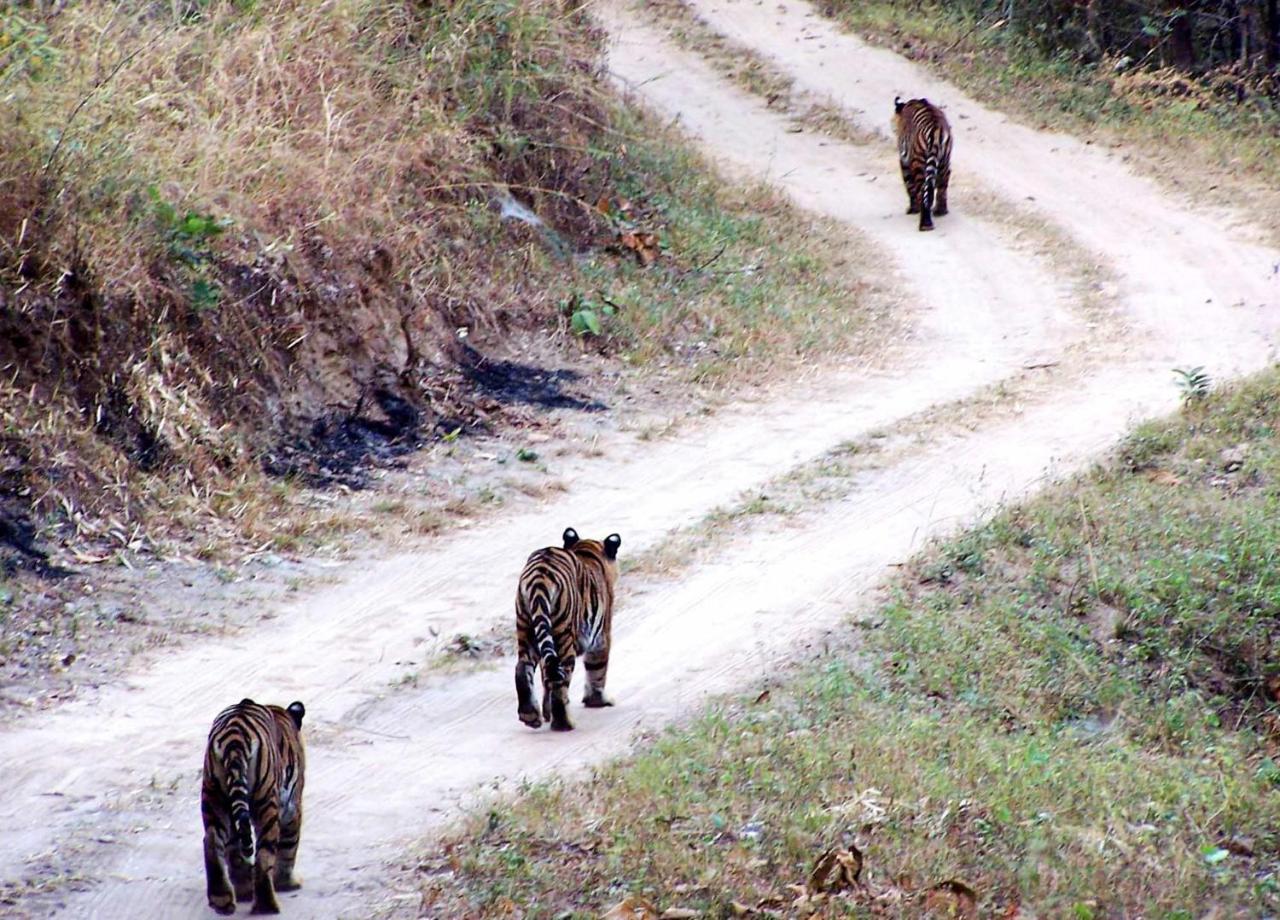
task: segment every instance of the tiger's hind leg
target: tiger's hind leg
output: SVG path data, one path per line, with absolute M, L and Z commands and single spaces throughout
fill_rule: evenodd
M 534 702 L 532 687 L 532 681 L 536 666 L 535 652 L 527 648 L 524 640 L 519 640 L 518 658 L 515 668 L 515 680 L 518 702 L 518 716 L 521 722 L 535 729 L 539 728 L 543 721 Z
M 254 897 L 251 914 L 280 914 L 280 909 L 274 885 L 274 880 L 280 839 L 279 804 L 275 801 L 270 801 L 263 807 L 258 827 L 258 843 L 254 871 Z
M 228 873 L 226 858 L 227 834 L 217 826 L 208 826 L 207 820 L 204 841 L 204 857 L 207 886 L 207 898 L 209 906 L 219 914 L 228 915 L 235 913 L 236 897 Z
M 615 705 L 604 694 L 604 689 L 607 673 L 609 654 L 607 650 L 585 652 L 584 657 L 584 669 L 586 673 L 586 687 L 583 700 L 584 706 L 588 708 L 600 708 Z
M 560 656 L 559 673 L 552 677 L 544 673 L 544 699 L 543 708 L 544 716 L 550 720 L 552 731 L 568 731 L 574 728 L 568 716 L 569 688 L 575 665 L 575 657 L 570 654 Z
M 296 807 L 292 816 L 286 820 L 282 817 L 278 857 L 274 877 L 274 887 L 277 892 L 295 891 L 301 887 L 301 880 L 296 877 L 294 870 L 300 838 L 302 819 L 302 812 L 300 802 Z
M 913 182 L 911 171 L 909 167 L 906 163 L 900 163 L 903 181 L 909 200 L 909 206 L 907 212 L 909 215 L 918 213 L 919 209 L 915 185 Z
M 236 847 L 229 847 L 227 851 L 227 858 L 230 871 L 231 882 L 235 892 L 236 901 L 240 903 L 248 903 L 254 899 L 254 869 L 253 865 L 245 861 Z
M 937 203 L 933 213 L 936 216 L 945 216 L 948 212 L 948 190 L 950 175 L 950 168 L 949 163 L 939 168 L 937 191 Z

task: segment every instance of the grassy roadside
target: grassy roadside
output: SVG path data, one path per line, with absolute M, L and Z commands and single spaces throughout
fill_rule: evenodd
M 1107 143 L 1121 143 L 1161 181 L 1198 199 L 1241 207 L 1254 225 L 1274 239 L 1280 239 L 1280 218 L 1276 217 L 1280 196 L 1280 164 L 1275 156 L 1280 120 L 1272 107 L 1238 103 L 1211 79 L 1201 81 L 1172 71 L 1131 68 L 1109 57 L 1092 64 L 1078 62 L 1065 53 L 1054 58 L 1008 28 L 1001 18 L 979 19 L 936 0 L 823 0 L 818 7 L 851 30 L 935 71 L 985 103 L 1009 113 L 1038 128 L 1060 130 Z
M 1274 654 L 1280 611 L 1280 491 L 1280 374 L 1273 372 L 1136 431 L 1111 463 L 922 556 L 905 574 L 893 598 L 848 647 L 792 670 L 758 697 L 721 703 L 687 726 L 671 730 L 629 759 L 601 769 L 590 780 L 537 786 L 513 804 L 496 805 L 418 867 L 427 917 L 593 917 L 630 894 L 707 917 L 916 915 L 1082 917 L 1257 916 L 1280 909 L 1280 671 Z M 832 847 L 865 860 L 859 884 L 840 892 L 804 888 L 818 857 Z

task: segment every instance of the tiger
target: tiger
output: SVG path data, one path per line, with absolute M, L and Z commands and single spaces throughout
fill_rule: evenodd
M 572 527 L 563 531 L 563 546 L 540 549 L 530 555 L 519 579 L 516 601 L 517 660 L 515 674 L 519 720 L 535 730 L 547 719 L 553 731 L 568 731 L 574 728 L 568 716 L 569 687 L 578 654 L 583 656 L 586 680 L 583 704 L 590 709 L 614 705 L 604 694 L 610 651 L 612 616 L 618 570 L 617 557 L 622 538 L 615 532 L 602 541 L 582 539 Z M 543 693 L 541 714 L 533 702 L 532 687 L 533 674 L 540 665 Z
M 907 214 L 920 214 L 919 231 L 930 231 L 934 229 L 933 217 L 946 215 L 952 141 L 951 129 L 943 111 L 924 98 L 904 102 L 896 96 L 894 122 L 896 130 L 902 175 L 910 201 Z
M 293 873 L 301 831 L 305 757 L 300 731 L 306 707 L 295 701 L 286 708 L 259 704 L 248 698 L 223 710 L 212 723 L 204 760 L 201 799 L 208 904 L 219 914 L 234 914 L 237 902 L 253 901 L 253 914 L 279 914 L 276 892 L 295 890 L 301 885 Z

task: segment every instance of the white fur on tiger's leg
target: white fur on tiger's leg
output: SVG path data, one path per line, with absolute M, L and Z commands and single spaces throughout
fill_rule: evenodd
M 282 814 L 279 854 L 274 876 L 275 891 L 286 892 L 300 889 L 302 885 L 301 880 L 296 876 L 294 871 L 300 839 L 302 816 L 301 802 L 293 807 L 291 816 L 286 820 Z
M 275 890 L 274 883 L 280 832 L 278 801 L 271 800 L 262 810 L 262 817 L 259 825 L 256 829 L 258 833 L 257 850 L 254 871 L 254 897 L 251 914 L 280 914 L 280 909 Z
M 586 674 L 586 687 L 583 700 L 583 705 L 588 708 L 604 708 L 615 704 L 603 694 L 607 675 L 609 653 L 605 650 L 586 652 L 583 657 Z
M 571 731 L 574 727 L 568 717 L 569 689 L 576 661 L 573 655 L 560 656 L 559 674 L 553 679 L 548 679 L 544 672 L 544 681 L 547 687 L 546 704 L 549 710 L 547 714 L 553 731 Z
M 522 652 L 515 666 L 515 679 L 518 701 L 518 716 L 521 722 L 535 729 L 540 727 L 543 720 L 539 715 L 538 709 L 534 703 L 532 689 L 532 680 L 535 669 L 535 662 L 527 660 Z

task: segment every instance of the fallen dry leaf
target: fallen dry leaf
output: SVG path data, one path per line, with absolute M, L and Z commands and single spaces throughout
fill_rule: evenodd
M 1270 696 L 1273 701 L 1280 701 L 1280 675 L 1274 675 L 1266 681 L 1266 687 Z
M 1001 916 L 1001 920 L 1037 920 L 1037 916 L 1030 908 L 1026 908 L 1018 902 L 1014 902 L 1009 905 Z
M 650 901 L 638 896 L 629 896 L 622 901 L 612 907 L 608 912 L 603 915 L 602 920 L 659 920 L 660 915 L 656 907 Z
M 771 693 L 770 689 L 766 689 L 757 696 L 754 701 L 755 704 L 760 704 L 769 700 Z
M 635 253 L 643 266 L 648 266 L 656 259 L 658 252 L 658 242 L 655 234 L 635 231 L 627 231 L 619 234 L 618 240 L 622 247 Z
M 810 874 L 807 885 L 807 893 L 811 896 L 815 894 L 837 892 L 858 886 L 863 864 L 863 854 L 851 843 L 848 848 L 832 847 L 820 856 Z
M 971 887 L 958 879 L 951 879 L 932 887 L 926 894 L 925 909 L 946 918 L 956 918 L 956 920 L 974 920 L 977 916 L 977 896 Z

